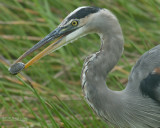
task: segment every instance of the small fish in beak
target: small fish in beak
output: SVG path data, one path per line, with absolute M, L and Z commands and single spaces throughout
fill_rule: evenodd
M 13 65 L 8 69 L 11 74 L 14 75 L 15 75 L 24 69 L 25 65 L 25 64 L 21 62 L 17 62 L 19 63 L 16 63 Z

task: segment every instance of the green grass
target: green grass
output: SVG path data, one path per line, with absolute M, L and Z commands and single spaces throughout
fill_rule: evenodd
M 6 128 L 26 127 L 41 128 L 54 128 L 58 127 L 65 128 L 101 128 L 108 127 L 107 124 L 100 120 L 86 103 L 81 90 L 80 77 L 83 62 L 86 56 L 98 50 L 100 46 L 100 41 L 98 36 L 94 34 L 80 39 L 43 58 L 35 64 L 18 75 L 14 76 L 10 75 L 7 68 L 12 63 L 25 51 L 31 47 L 47 34 L 56 28 L 57 25 L 72 11 L 78 7 L 86 5 L 107 8 L 115 14 L 119 20 L 125 37 L 125 50 L 123 55 L 117 66 L 115 68 L 112 73 L 110 73 L 106 80 L 109 87 L 114 90 L 122 90 L 125 86 L 131 68 L 142 54 L 149 49 L 159 44 L 160 38 L 160 28 L 159 30 L 160 22 L 160 2 L 157 0 L 141 0 L 137 1 L 133 0 L 128 1 L 126 0 L 101 0 L 98 2 L 95 0 L 78 1 L 64 0 L 12 0 L 0 0 L 0 126 Z M 30 60 L 38 52 L 34 52 L 32 55 L 22 61 L 25 63 Z

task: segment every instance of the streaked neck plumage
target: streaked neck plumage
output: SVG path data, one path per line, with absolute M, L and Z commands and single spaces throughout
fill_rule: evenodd
M 115 19 L 107 20 L 110 16 L 109 14 L 108 18 L 106 15 L 106 21 L 104 16 L 101 20 L 102 23 L 96 28 L 97 32 L 100 36 L 101 40 L 101 47 L 100 51 L 97 52 L 86 58 L 83 68 L 81 79 L 82 81 L 82 86 L 85 97 L 90 106 L 95 110 L 98 115 L 103 117 L 104 116 L 99 113 L 101 110 L 106 110 L 108 107 L 108 112 L 110 106 L 111 105 L 115 103 L 116 106 L 119 97 L 115 95 L 113 91 L 109 89 L 106 85 L 106 79 L 107 75 L 117 63 L 123 51 L 123 44 L 124 42 L 122 32 L 119 24 L 116 18 L 114 17 L 110 17 Z M 112 97 L 113 96 L 110 95 L 114 95 L 112 99 L 108 99 Z M 106 103 L 100 102 L 102 101 L 106 101 Z M 110 118 L 109 113 L 108 114 L 108 119 Z M 105 109 L 101 108 L 103 107 L 107 107 Z M 105 114 L 105 111 L 101 113 Z

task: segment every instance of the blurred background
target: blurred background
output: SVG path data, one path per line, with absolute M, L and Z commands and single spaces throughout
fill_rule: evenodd
M 99 37 L 95 34 L 89 35 L 76 41 L 43 58 L 17 76 L 13 76 L 9 74 L 8 69 L 9 65 L 13 63 L 19 56 L 36 43 L 46 35 L 56 28 L 57 25 L 72 11 L 78 7 L 83 6 L 95 6 L 111 10 L 118 18 L 124 34 L 125 41 L 124 48 L 124 52 L 119 62 L 106 79 L 108 87 L 114 90 L 120 90 L 124 89 L 127 82 L 127 79 L 132 66 L 136 63 L 137 59 L 146 51 L 160 43 L 160 0 L 99 0 L 85 0 L 87 1 L 79 0 L 76 1 L 66 0 L 0 0 L 0 127 L 5 128 L 53 128 L 109 128 L 107 124 L 100 120 L 86 103 L 83 97 L 80 80 L 81 71 L 85 57 L 99 50 L 100 46 L 100 42 Z M 23 60 L 24 64 L 43 49 L 40 49 Z

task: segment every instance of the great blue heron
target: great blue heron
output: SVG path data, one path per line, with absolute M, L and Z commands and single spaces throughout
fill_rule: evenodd
M 26 68 L 39 59 L 43 56 L 63 46 L 72 41 L 89 33 L 96 33 L 100 36 L 101 40 L 101 47 L 99 51 L 93 54 L 86 58 L 83 68 L 81 78 L 82 87 L 84 94 L 85 98 L 87 102 L 99 117 L 117 127 L 122 128 L 156 128 L 160 127 L 160 45 L 153 48 L 140 57 L 136 64 L 132 69 L 131 73 L 128 79 L 128 83 L 125 89 L 121 91 L 113 91 L 109 89 L 106 85 L 106 79 L 107 75 L 117 63 L 120 58 L 123 51 L 123 45 L 124 41 L 122 33 L 121 28 L 117 19 L 109 10 L 93 7 L 79 7 L 67 16 L 58 27 L 35 45 L 25 53 L 11 66 L 10 71 L 13 75 L 19 72 L 24 68 Z M 19 62 L 21 60 L 29 54 L 44 45 L 53 40 L 56 40 L 55 43 L 50 44 L 47 48 L 33 58 L 26 64 Z

